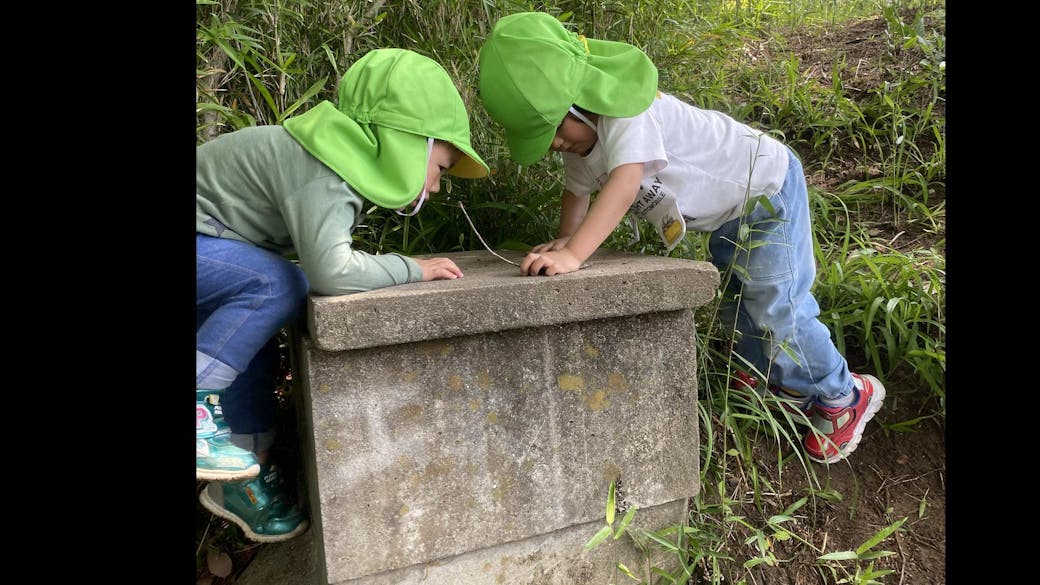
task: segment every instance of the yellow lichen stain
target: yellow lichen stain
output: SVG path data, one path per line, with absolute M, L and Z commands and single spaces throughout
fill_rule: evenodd
M 601 478 L 605 481 L 613 481 L 620 477 L 621 473 L 621 469 L 617 465 L 612 462 L 608 462 L 604 468 Z
M 327 394 L 331 392 L 331 387 L 329 384 L 323 383 L 319 385 L 318 390 L 319 394 Z
M 409 475 L 408 480 L 411 485 L 415 487 L 419 487 L 421 483 L 422 477 L 417 473 L 413 473 Z
M 404 376 L 404 382 L 409 383 L 414 382 L 417 378 L 418 374 L 414 371 L 407 371 Z
M 469 401 L 469 406 L 471 411 L 475 411 L 479 409 L 482 402 L 480 399 L 474 398 Z
M 584 349 L 584 353 L 589 357 L 595 358 L 598 357 L 600 352 L 598 348 L 595 347 L 590 344 L 586 343 Z
M 489 572 L 492 568 L 492 566 L 490 562 L 485 562 L 485 563 L 481 569 L 485 572 Z
M 448 382 L 450 389 L 454 391 L 461 391 L 463 388 L 463 384 L 461 376 L 457 375 L 453 375 L 449 378 Z
M 400 509 L 399 512 L 399 516 L 404 516 L 410 511 L 409 507 L 405 504 L 403 504 Z
M 452 344 L 441 341 L 429 341 L 417 344 L 416 351 L 421 355 L 429 357 L 441 356 L 441 357 L 449 355 L 454 352 L 454 347 Z
M 495 424 L 498 422 L 499 418 L 498 414 L 493 412 L 490 413 L 485 416 L 486 420 L 489 424 Z
M 487 390 L 491 386 L 492 380 L 490 374 L 487 372 L 481 372 L 477 377 L 477 386 L 482 390 Z
M 501 475 L 496 475 L 496 484 L 491 493 L 494 500 L 501 501 L 508 499 L 512 496 L 513 488 L 513 482 L 511 478 Z
M 610 406 L 610 400 L 606 391 L 601 389 L 595 391 L 590 394 L 583 396 L 583 401 L 587 407 L 594 411 L 601 411 Z
M 533 470 L 534 466 L 534 460 L 529 457 L 525 457 L 521 465 L 521 470 L 525 473 L 529 473 Z
M 338 451 L 342 449 L 342 445 L 341 445 L 340 441 L 335 438 L 330 438 L 325 441 L 325 446 L 326 450 L 331 451 Z
M 608 390 L 611 395 L 614 395 L 619 393 L 626 392 L 629 388 L 629 383 L 627 377 L 620 373 L 615 372 L 608 375 Z
M 585 384 L 584 377 L 567 374 L 561 374 L 557 379 L 559 388 L 563 391 L 580 391 L 584 389 Z
M 422 414 L 422 407 L 416 404 L 410 404 L 397 409 L 392 418 L 393 420 L 403 422 L 409 422 L 419 418 Z
M 496 583 L 502 583 L 506 582 L 506 574 L 512 561 L 511 557 L 507 556 L 503 556 L 500 560 L 500 571 L 496 578 Z
M 456 467 L 455 463 L 450 460 L 443 459 L 439 461 L 432 461 L 426 465 L 423 475 L 426 480 L 433 478 L 446 475 Z

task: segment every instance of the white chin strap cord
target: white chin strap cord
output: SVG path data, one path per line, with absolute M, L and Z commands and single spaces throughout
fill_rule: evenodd
M 569 112 L 587 125 L 594 130 L 596 130 L 596 126 L 586 117 L 582 114 L 575 108 L 572 105 L 569 109 Z
M 410 212 L 403 212 L 399 209 L 394 212 L 401 216 L 410 217 L 415 215 L 419 212 L 427 198 L 427 192 L 425 174 L 424 172 L 424 188 L 415 205 Z M 426 164 L 424 168 L 428 169 L 430 159 L 434 142 L 434 138 L 428 136 L 428 146 L 427 151 Z

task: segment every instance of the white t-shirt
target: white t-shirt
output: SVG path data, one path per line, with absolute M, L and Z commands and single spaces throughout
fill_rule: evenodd
M 600 116 L 597 125 L 598 141 L 587 156 L 562 152 L 565 168 L 565 188 L 576 195 L 588 195 L 597 191 L 605 184 L 610 172 L 619 165 L 637 162 L 645 163 L 644 177 L 636 201 L 648 190 L 674 195 L 689 230 L 708 232 L 739 216 L 747 199 L 761 195 L 770 196 L 780 190 L 788 169 L 788 150 L 782 143 L 720 112 L 694 107 L 668 94 L 658 92 L 658 96 L 647 110 L 633 117 L 619 118 Z

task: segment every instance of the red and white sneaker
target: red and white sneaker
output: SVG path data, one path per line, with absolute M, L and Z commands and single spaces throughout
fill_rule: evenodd
M 800 415 L 804 413 L 807 417 L 810 413 L 811 400 L 806 396 L 797 394 L 773 384 L 769 384 L 766 389 L 776 398 L 776 402 L 766 401 L 771 408 L 775 408 L 777 402 L 793 415 L 796 421 L 805 419 Z M 731 381 L 731 388 L 741 391 L 758 393 L 760 395 L 765 395 L 758 378 L 739 370 L 735 370 L 735 376 Z
M 805 448 L 811 460 L 821 463 L 833 463 L 846 457 L 856 449 L 861 438 L 866 424 L 881 408 L 885 395 L 885 388 L 877 378 L 871 375 L 852 373 L 857 398 L 855 402 L 845 407 L 828 407 L 816 401 L 811 406 L 811 419 L 814 430 L 805 437 Z

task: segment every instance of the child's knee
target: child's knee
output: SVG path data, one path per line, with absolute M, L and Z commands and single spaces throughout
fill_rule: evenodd
M 304 301 L 309 291 L 309 283 L 305 274 L 295 263 L 285 262 L 279 266 L 278 273 L 273 275 L 272 284 L 272 295 L 290 305 L 294 305 Z

